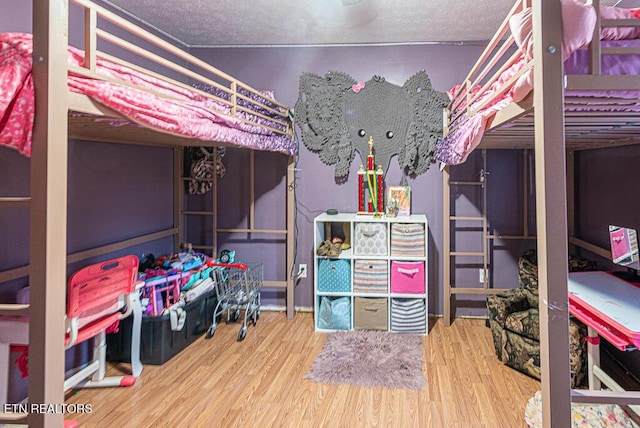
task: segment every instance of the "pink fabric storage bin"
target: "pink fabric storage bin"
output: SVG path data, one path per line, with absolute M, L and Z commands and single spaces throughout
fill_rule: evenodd
M 391 280 L 390 287 L 392 293 L 421 294 L 425 292 L 425 271 L 424 262 L 407 262 L 391 261 Z

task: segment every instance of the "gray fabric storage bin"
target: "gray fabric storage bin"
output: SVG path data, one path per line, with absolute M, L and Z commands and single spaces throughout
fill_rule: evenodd
M 386 256 L 388 253 L 388 248 L 387 225 L 381 222 L 373 223 L 357 222 L 354 227 L 354 236 L 352 237 L 353 247 L 353 254 L 360 256 Z
M 354 302 L 354 329 L 375 330 L 388 330 L 388 302 L 387 298 L 379 298 L 355 297 Z

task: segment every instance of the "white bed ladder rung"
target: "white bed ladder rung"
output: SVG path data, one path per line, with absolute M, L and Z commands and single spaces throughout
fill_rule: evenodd
M 2 424 L 16 424 L 20 423 L 21 424 L 26 423 L 28 415 L 27 413 L 8 413 L 0 412 L 0 426 L 5 426 Z M 18 426 L 23 426 L 22 424 Z M 10 425 L 13 426 L 15 425 Z
M 486 254 L 486 252 L 480 252 L 460 251 L 453 251 L 449 253 L 451 257 L 462 256 L 469 256 L 484 257 Z

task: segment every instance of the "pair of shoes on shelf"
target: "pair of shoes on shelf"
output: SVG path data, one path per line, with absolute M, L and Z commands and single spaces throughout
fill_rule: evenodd
M 316 251 L 317 256 L 326 256 L 328 252 L 332 245 L 330 241 L 325 240 L 321 242 Z
M 329 240 L 324 240 L 319 246 L 316 252 L 318 256 L 335 257 L 339 256 L 342 250 L 340 242 L 335 243 Z
M 324 225 L 324 235 L 328 241 L 329 240 L 335 244 L 337 243 L 340 244 L 340 250 L 346 250 L 351 248 L 350 237 L 350 228 L 351 226 L 349 222 L 325 222 Z
M 342 251 L 341 244 L 340 242 L 336 243 L 331 243 L 331 246 L 327 254 L 328 257 L 338 257 Z
M 350 248 L 352 248 L 351 247 L 350 243 L 346 240 L 343 241 L 342 239 L 338 237 L 334 237 L 332 240 L 333 245 L 338 246 L 339 246 L 341 250 L 346 250 Z

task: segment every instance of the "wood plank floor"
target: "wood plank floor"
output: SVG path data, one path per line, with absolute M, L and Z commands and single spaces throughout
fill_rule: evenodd
M 424 371 L 427 383 L 422 391 L 325 385 L 303 379 L 323 345 L 327 334 L 314 333 L 312 313 L 298 313 L 294 320 L 287 320 L 283 313 L 263 312 L 257 326 L 249 328 L 246 339 L 242 342 L 235 341 L 239 326 L 222 324 L 212 339 L 201 338 L 162 366 L 146 365 L 137 383 L 129 388 L 82 390 L 68 397 L 67 403 L 92 404 L 93 413 L 75 415 L 81 427 L 334 427 L 491 427 L 526 427 L 523 416 L 527 401 L 539 388 L 539 382 L 505 366 L 495 358 L 489 329 L 479 319 L 456 319 L 451 327 L 444 327 L 441 319 L 432 319 L 430 333 L 425 339 Z M 118 367 L 110 367 L 109 374 L 118 373 Z

